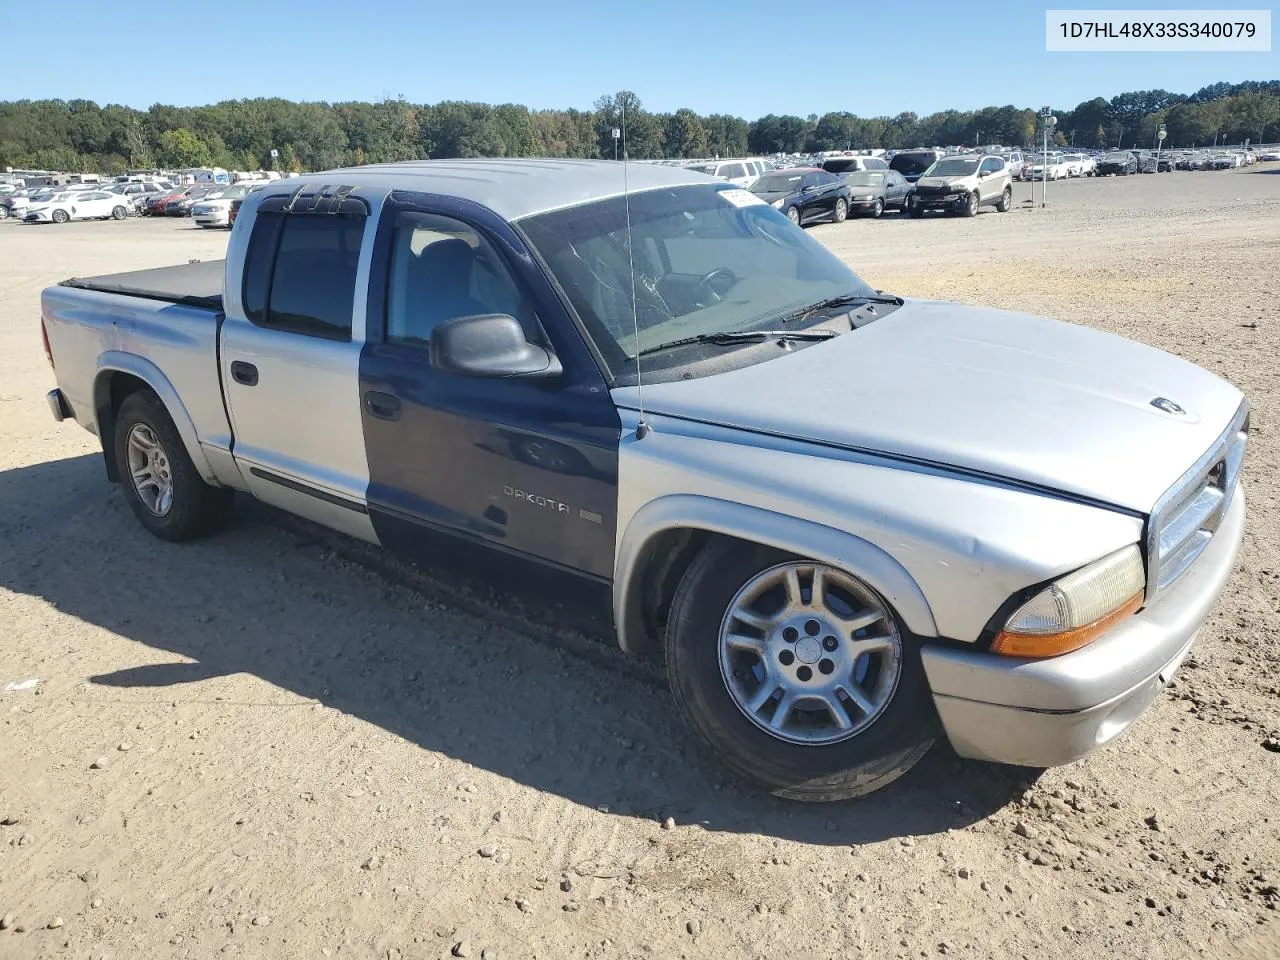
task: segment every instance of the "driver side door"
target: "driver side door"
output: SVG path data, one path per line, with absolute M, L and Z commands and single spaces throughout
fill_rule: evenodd
M 989 156 L 981 162 L 979 169 L 979 193 L 983 202 L 993 199 L 999 195 L 1003 188 L 1002 178 L 997 176 L 997 169 L 1003 162 Z

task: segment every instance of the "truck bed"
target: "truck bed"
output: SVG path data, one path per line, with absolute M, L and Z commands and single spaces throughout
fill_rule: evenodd
M 219 311 L 223 309 L 222 291 L 225 266 L 225 260 L 191 261 L 186 264 L 83 278 L 74 277 L 63 281 L 61 285 L 95 291 L 125 295 L 164 302 L 209 308 Z

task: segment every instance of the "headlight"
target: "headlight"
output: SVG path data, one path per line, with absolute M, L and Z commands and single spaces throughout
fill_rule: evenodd
M 782 209 L 784 202 L 784 200 L 780 198 L 781 199 L 776 200 L 771 203 L 771 206 L 777 209 Z
M 1025 657 L 1044 657 L 1060 655 L 1083 647 L 1140 607 L 1144 598 L 1145 572 L 1140 550 L 1135 543 L 1059 579 L 1025 602 L 1010 616 L 993 642 L 992 651 L 1006 656 Z
M 852 198 L 856 201 L 869 201 L 874 199 L 873 195 L 859 195 Z

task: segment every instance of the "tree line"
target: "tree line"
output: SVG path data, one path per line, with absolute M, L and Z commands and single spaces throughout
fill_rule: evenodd
M 1039 137 L 1037 111 L 1008 105 L 969 111 L 946 110 L 921 117 L 911 112 L 869 118 L 843 111 L 807 116 L 770 114 L 751 121 L 725 114 L 700 115 L 686 107 L 667 114 L 647 111 L 632 91 L 600 97 L 590 110 L 534 110 L 522 105 L 450 101 L 429 105 L 397 100 L 333 103 L 262 99 L 227 101 L 207 106 L 179 107 L 157 104 L 145 110 L 84 100 L 0 101 L 0 167 L 115 173 L 136 168 L 215 166 L 238 169 L 312 170 L 409 159 L 502 156 L 610 158 L 623 146 L 612 134 L 625 123 L 625 150 L 632 159 L 683 158 L 943 145 L 1034 145 Z M 1099 97 L 1058 113 L 1053 143 L 1083 147 L 1151 146 L 1161 123 L 1167 128 L 1166 146 L 1186 147 L 1216 143 L 1280 140 L 1280 80 L 1213 84 L 1187 96 L 1163 90 L 1132 91 L 1107 99 Z

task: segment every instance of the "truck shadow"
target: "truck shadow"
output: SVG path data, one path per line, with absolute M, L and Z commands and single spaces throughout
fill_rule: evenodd
M 155 541 L 138 526 L 119 492 L 105 482 L 97 454 L 0 471 L 0 587 L 43 599 L 64 613 L 152 648 L 195 661 L 156 663 L 153 653 L 86 679 L 91 685 L 130 689 L 140 706 L 151 702 L 145 691 L 164 687 L 166 699 L 213 699 L 198 691 L 200 682 L 241 672 L 381 727 L 421 747 L 587 806 L 606 807 L 615 815 L 699 822 L 710 830 L 761 834 L 826 845 L 847 845 L 961 827 L 990 815 L 1024 790 L 1036 772 L 963 761 L 941 743 L 909 775 L 870 797 L 842 804 L 811 806 L 776 801 L 723 779 L 684 730 L 655 665 L 625 659 L 611 643 L 608 626 L 587 618 L 565 627 L 564 610 L 549 602 L 481 590 L 446 573 L 423 570 L 242 499 L 229 530 L 197 544 L 175 545 Z M 379 554 L 373 570 L 363 554 Z

